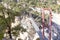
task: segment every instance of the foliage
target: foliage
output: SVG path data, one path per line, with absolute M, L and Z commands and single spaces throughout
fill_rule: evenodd
M 26 29 L 25 29 L 19 25 L 13 28 L 12 29 L 12 34 L 15 36 L 19 36 L 17 35 L 21 32 L 26 32 Z
M 0 40 L 2 40 L 3 36 L 4 33 L 2 31 L 0 34 Z
M 8 0 L 6 0 L 6 2 L 8 2 L 8 5 L 10 5 L 11 9 L 8 8 L 5 8 L 3 4 L 0 4 L 0 13 L 1 15 L 0 15 L 0 33 L 2 33 L 3 30 L 6 30 L 8 26 L 8 32 L 11 37 L 11 22 L 14 22 L 15 16 L 20 16 L 20 13 L 22 13 L 24 9 L 24 8 L 22 8 L 22 6 L 21 7 L 17 6 L 18 4 L 15 3 L 13 1 L 12 4 L 10 4 L 10 1 L 8 2 Z M 25 29 L 21 27 L 21 28 L 18 27 L 14 28 L 14 30 L 18 31 L 19 30 L 22 29 L 22 32 L 25 31 Z M 7 18 L 5 18 L 5 14 L 7 14 L 8 16 Z M 4 34 L 5 32 L 3 32 Z M 0 36 L 2 38 L 2 36 Z M 5 2 L 5 1 L 4 2 Z M 16 4 L 16 5 L 15 4 Z M 14 9 L 14 10 L 13 10 Z

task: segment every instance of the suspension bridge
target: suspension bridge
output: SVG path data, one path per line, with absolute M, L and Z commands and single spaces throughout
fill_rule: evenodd
M 50 9 L 44 9 L 44 10 L 42 10 L 42 30 L 39 29 L 39 27 L 37 25 L 36 22 L 35 22 L 33 17 L 28 18 L 30 21 L 36 32 L 37 32 L 40 38 L 40 40 L 60 40 L 60 35 L 59 35 L 60 32 L 59 30 L 60 30 L 60 23 L 59 22 L 60 22 L 59 18 L 60 19 L 59 17 L 60 15 L 54 13 L 52 13 L 52 11 Z M 48 25 L 49 25 L 49 28 L 46 29 L 50 32 L 47 33 L 47 32 L 46 33 L 44 28 L 44 16 L 45 16 L 44 10 L 49 10 L 50 13 L 49 13 L 49 24 Z M 54 29 L 52 30 L 52 29 Z M 54 31 L 53 31 L 54 30 Z

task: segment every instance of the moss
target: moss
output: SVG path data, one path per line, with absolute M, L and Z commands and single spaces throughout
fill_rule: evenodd
M 40 40 L 40 38 L 35 39 L 38 40 Z

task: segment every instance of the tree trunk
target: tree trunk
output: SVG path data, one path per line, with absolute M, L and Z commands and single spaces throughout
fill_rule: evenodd
M 11 30 L 11 26 L 7 25 L 8 29 L 8 33 L 11 40 L 12 39 Z

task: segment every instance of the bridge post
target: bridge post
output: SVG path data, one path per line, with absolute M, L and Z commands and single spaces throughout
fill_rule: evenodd
M 52 14 L 50 9 L 49 20 L 49 40 L 51 40 L 51 32 L 52 28 L 51 30 L 52 26 Z
M 44 10 L 42 10 L 42 30 L 43 28 L 42 36 L 43 40 L 44 40 L 44 16 L 45 18 Z

